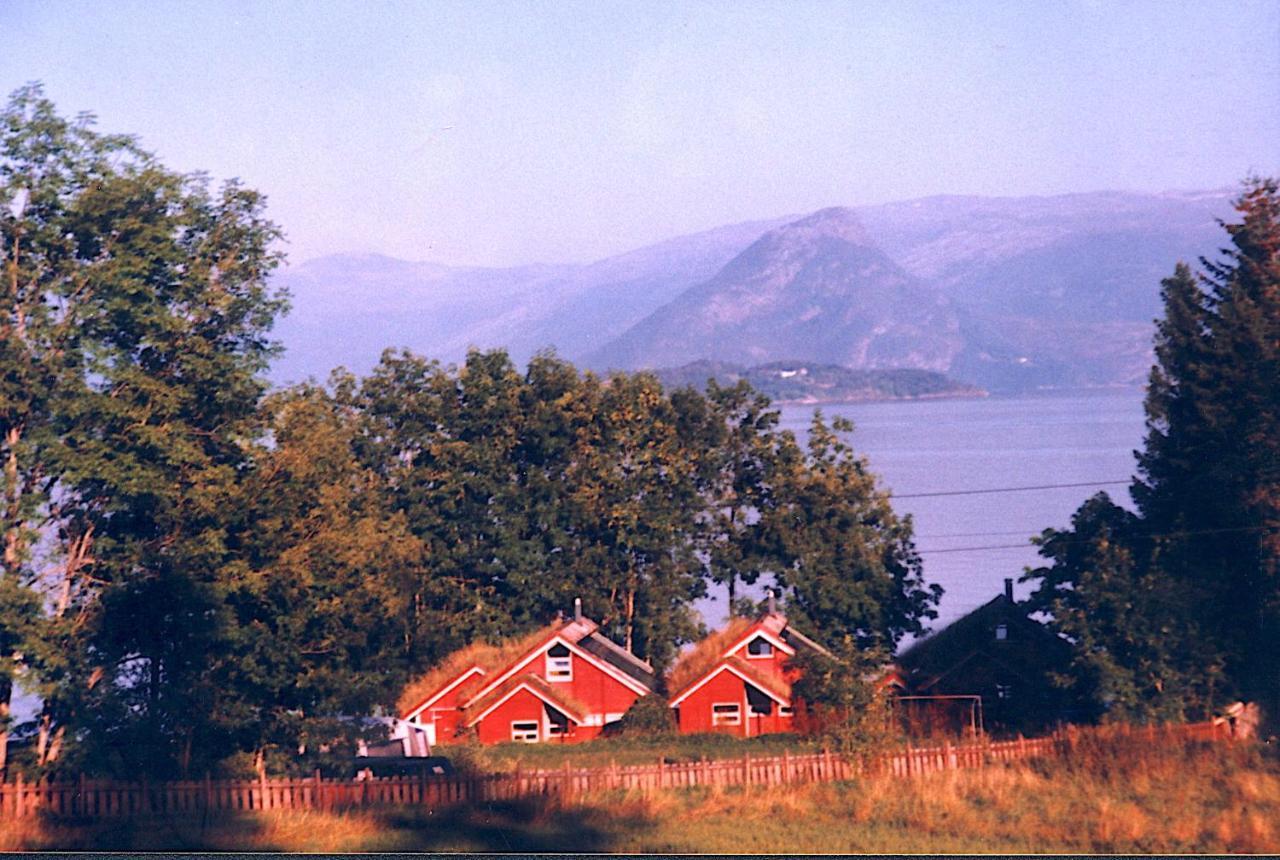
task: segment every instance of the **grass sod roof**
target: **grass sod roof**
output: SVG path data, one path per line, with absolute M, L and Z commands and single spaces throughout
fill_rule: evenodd
M 755 624 L 751 619 L 735 617 L 723 628 L 708 635 L 698 642 L 692 649 L 681 656 L 673 668 L 668 680 L 668 688 L 673 698 L 677 696 L 688 686 L 701 678 L 719 663 L 725 651 L 744 635 Z
M 791 696 L 791 686 L 784 678 L 761 671 L 743 659 L 735 655 L 726 659 L 725 664 L 731 667 L 747 678 L 751 684 L 764 691 L 768 692 L 785 701 L 790 702 Z
M 408 683 L 397 702 L 397 713 L 404 715 L 415 709 L 447 683 L 473 666 L 479 666 L 486 673 L 478 679 L 466 681 L 468 690 L 489 678 L 559 631 L 564 625 L 564 621 L 557 621 L 520 637 L 513 638 L 496 645 L 481 641 L 475 642 L 451 654 L 433 668 Z

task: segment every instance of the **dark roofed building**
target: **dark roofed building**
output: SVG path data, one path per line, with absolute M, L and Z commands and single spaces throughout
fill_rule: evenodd
M 1070 692 L 1052 683 L 1054 674 L 1065 672 L 1071 659 L 1071 645 L 1033 618 L 1013 599 L 1011 578 L 1005 580 L 1005 592 L 934 634 L 913 644 L 897 659 L 898 673 L 908 698 L 900 709 L 916 729 L 953 729 L 969 720 L 970 714 L 958 715 L 969 704 L 978 709 L 981 725 L 991 732 L 1030 732 L 1062 722 L 1078 721 L 1082 716 Z M 966 700 L 957 697 L 979 697 Z

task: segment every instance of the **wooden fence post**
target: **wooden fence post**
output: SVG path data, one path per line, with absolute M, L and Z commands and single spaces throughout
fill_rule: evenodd
M 18 771 L 16 775 L 15 786 L 16 791 L 15 796 L 15 818 L 22 818 L 24 814 L 24 778 L 22 772 Z
M 743 783 L 744 787 L 749 786 L 751 774 L 750 769 L 751 760 L 749 751 L 744 753 L 743 762 Z

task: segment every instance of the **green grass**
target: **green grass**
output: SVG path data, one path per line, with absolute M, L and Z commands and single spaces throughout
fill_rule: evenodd
M 775 734 L 746 739 L 711 733 L 692 735 L 674 735 L 669 737 L 603 738 L 580 744 L 536 744 L 508 743 L 486 746 L 472 744 L 441 747 L 438 752 L 453 759 L 462 767 L 485 771 L 512 771 L 518 766 L 523 769 L 550 769 L 563 767 L 567 763 L 572 767 L 597 768 L 616 763 L 620 765 L 655 764 L 661 757 L 667 764 L 700 760 L 741 759 L 745 753 L 755 757 L 781 756 L 785 751 L 795 754 L 821 752 L 821 742 L 791 734 Z
M 1280 755 L 1259 745 L 1179 744 L 1164 748 L 1104 738 L 1087 739 L 1073 760 L 1044 760 L 980 770 L 946 772 L 909 780 L 875 779 L 774 789 L 682 789 L 650 794 L 617 791 L 568 806 L 544 798 L 430 812 L 422 809 L 369 810 L 340 814 L 309 812 L 246 814 L 202 823 L 198 818 L 95 823 L 0 822 L 0 850 L 88 849 L 113 850 L 395 851 L 820 853 L 827 852 L 910 853 L 1280 853 Z

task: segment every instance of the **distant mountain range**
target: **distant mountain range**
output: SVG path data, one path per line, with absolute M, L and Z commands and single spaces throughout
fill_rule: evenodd
M 797 361 L 862 370 L 900 368 L 934 371 L 992 391 L 1141 383 L 1150 365 L 1152 321 L 1159 313 L 1159 283 L 1178 261 L 1213 255 L 1224 240 L 1216 219 L 1230 216 L 1233 191 L 1158 194 L 1098 193 L 1026 198 L 940 197 L 737 224 L 686 236 L 586 265 L 542 265 L 501 269 L 440 266 L 366 255 L 326 257 L 290 267 L 277 276 L 292 292 L 294 311 L 278 327 L 288 351 L 272 371 L 278 382 L 325 376 L 334 365 L 366 372 L 385 347 L 405 347 L 445 361 L 460 361 L 469 347 L 505 347 L 519 363 L 545 347 L 594 370 L 676 367 L 701 360 L 750 365 Z

